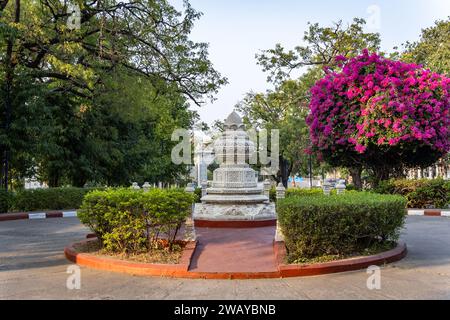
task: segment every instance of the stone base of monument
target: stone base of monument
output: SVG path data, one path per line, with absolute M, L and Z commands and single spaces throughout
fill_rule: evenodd
M 195 205 L 193 217 L 195 222 L 195 226 L 202 227 L 229 227 L 233 228 L 242 227 L 246 228 L 271 226 L 276 225 L 276 215 L 274 203 L 242 204 L 231 204 L 199 203 Z

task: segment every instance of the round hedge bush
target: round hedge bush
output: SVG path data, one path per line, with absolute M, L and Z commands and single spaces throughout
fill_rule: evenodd
M 361 252 L 376 245 L 392 243 L 398 240 L 400 230 L 404 224 L 406 201 L 403 197 L 395 195 L 385 195 L 362 192 L 346 192 L 345 194 L 326 196 L 322 195 L 303 197 L 305 196 L 290 197 L 280 200 L 276 203 L 279 223 L 285 239 L 289 262 L 298 261 L 331 255 L 345 256 Z
M 111 189 L 91 191 L 85 197 L 78 213 L 79 220 L 91 229 L 100 241 L 103 249 L 110 253 L 117 253 L 136 254 L 149 251 L 158 247 L 159 239 L 166 239 L 170 250 L 176 241 L 177 235 L 185 219 L 191 212 L 194 196 L 179 189 L 151 189 L 146 192 L 142 190 L 135 190 L 128 188 Z

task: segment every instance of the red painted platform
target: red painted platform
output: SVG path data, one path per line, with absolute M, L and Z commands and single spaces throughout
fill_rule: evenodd
M 194 272 L 277 272 L 277 263 L 273 248 L 273 241 L 275 233 L 275 227 L 271 226 L 270 227 L 250 228 L 196 228 L 197 241 L 197 247 L 192 258 L 189 271 Z

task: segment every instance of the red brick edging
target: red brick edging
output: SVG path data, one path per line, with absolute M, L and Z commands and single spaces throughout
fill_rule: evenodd
M 192 241 L 187 243 L 184 249 L 179 264 L 156 264 L 133 262 L 103 257 L 95 256 L 91 254 L 83 253 L 78 253 L 74 248 L 75 244 L 65 247 L 64 252 L 66 258 L 76 264 L 102 270 L 126 273 L 136 275 L 157 276 L 176 277 L 183 276 L 188 270 L 196 245 L 196 241 Z M 76 243 L 77 244 L 87 243 L 87 242 L 96 240 L 95 238 L 92 238 Z
M 79 265 L 93 268 L 101 270 L 125 273 L 136 275 L 184 278 L 209 279 L 253 279 L 308 276 L 356 270 L 366 268 L 371 265 L 380 265 L 400 260 L 407 255 L 407 246 L 403 243 L 399 243 L 396 248 L 379 254 L 370 256 L 308 265 L 285 264 L 286 250 L 283 242 L 274 242 L 274 251 L 278 270 L 271 272 L 201 272 L 189 271 L 189 267 L 198 241 L 192 241 L 187 244 L 184 250 L 179 264 L 159 264 L 141 263 L 125 261 L 109 258 L 100 257 L 85 253 L 77 253 L 72 244 L 65 248 L 64 252 L 67 259 Z M 84 243 L 88 241 L 92 241 L 95 239 L 89 239 L 78 243 Z
M 281 277 L 294 277 L 318 275 L 363 269 L 373 265 L 382 265 L 400 260 L 406 256 L 407 252 L 407 247 L 405 243 L 400 243 L 393 249 L 376 255 L 332 261 L 328 262 L 311 264 L 285 264 L 286 252 L 286 248 L 283 241 L 274 242 L 274 249 L 279 271 Z

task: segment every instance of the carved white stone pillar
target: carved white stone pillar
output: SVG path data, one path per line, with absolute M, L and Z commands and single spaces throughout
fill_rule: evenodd
M 285 192 L 286 190 L 282 183 L 280 182 L 276 188 L 276 196 L 277 200 L 280 199 L 284 199 L 285 197 Z M 277 217 L 276 228 L 275 241 L 284 241 L 284 236 L 281 229 L 278 218 Z
M 282 183 L 280 182 L 276 188 L 276 197 L 277 199 L 281 199 L 285 198 L 285 190 L 286 190 Z
M 331 188 L 332 188 L 331 184 L 328 179 L 325 179 L 323 183 L 323 191 L 325 195 L 329 196 L 331 192 Z
M 195 230 L 194 221 L 191 216 L 190 216 L 186 218 L 185 225 L 184 241 L 195 241 L 196 239 L 196 234 Z
M 202 197 L 206 196 L 207 194 L 207 181 L 202 181 L 201 184 L 201 191 Z
M 148 192 L 150 189 L 151 185 L 147 182 L 145 182 L 142 187 L 144 191 L 144 192 Z
M 135 190 L 139 190 L 140 188 L 137 182 L 133 182 L 131 188 Z
M 263 185 L 264 195 L 269 198 L 270 196 L 270 192 L 271 184 L 269 179 L 265 179 L 263 183 Z
M 186 192 L 190 193 L 194 193 L 195 191 L 194 184 L 192 183 L 187 183 L 187 185 L 184 190 Z
M 346 189 L 346 187 L 345 183 L 341 180 L 340 179 L 336 186 L 336 190 L 338 195 L 344 193 Z

